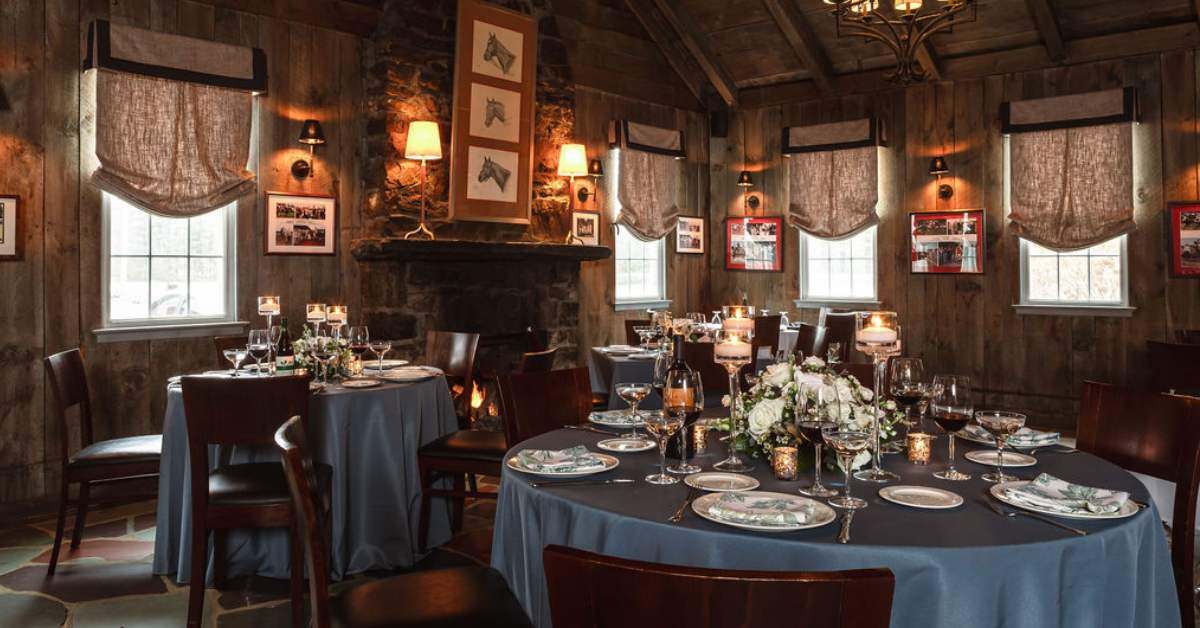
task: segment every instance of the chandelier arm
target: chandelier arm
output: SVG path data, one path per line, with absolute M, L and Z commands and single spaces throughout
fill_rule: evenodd
M 886 33 L 879 31 L 855 28 L 846 30 L 853 31 L 849 36 L 860 36 L 875 41 L 884 45 L 891 49 L 893 53 L 899 56 L 903 54 L 903 50 L 898 45 L 896 41 Z

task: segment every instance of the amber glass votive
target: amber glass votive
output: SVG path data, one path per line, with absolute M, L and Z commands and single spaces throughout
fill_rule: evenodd
M 797 479 L 798 467 L 798 451 L 796 447 L 788 446 L 778 446 L 773 448 L 772 453 L 772 467 L 776 478 L 780 480 L 791 481 Z
M 707 439 L 709 427 L 705 422 L 697 422 L 692 427 L 692 434 L 694 455 L 702 455 L 706 453 L 707 445 Z
M 929 434 L 914 432 L 907 435 L 907 455 L 909 463 L 924 465 L 929 463 L 931 458 L 931 446 L 933 437 Z

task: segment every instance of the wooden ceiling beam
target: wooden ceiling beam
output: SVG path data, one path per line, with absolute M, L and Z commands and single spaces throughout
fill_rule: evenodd
M 702 106 L 705 102 L 703 85 L 699 76 L 695 75 L 687 61 L 686 54 L 675 45 L 675 40 L 669 36 L 669 26 L 661 23 L 648 5 L 642 0 L 626 0 L 625 4 L 638 20 L 684 84 Z
M 702 39 L 703 33 L 692 21 L 690 17 L 675 10 L 670 0 L 653 0 L 654 5 L 674 30 L 679 39 L 691 54 L 693 60 L 697 63 L 726 105 L 731 108 L 736 107 L 738 98 L 738 91 L 736 85 L 717 62 L 716 57 Z M 626 0 L 631 6 L 636 0 Z
M 794 0 L 762 0 L 763 5 L 771 15 L 780 31 L 796 55 L 811 75 L 820 90 L 825 94 L 833 94 L 831 79 L 833 75 L 832 66 L 820 43 L 796 5 Z
M 927 79 L 940 82 L 943 78 L 941 70 L 937 61 L 937 58 L 928 42 L 923 42 L 916 48 L 915 55 L 916 59 L 924 71 Z
M 1065 61 L 1067 55 L 1066 46 L 1057 21 L 1049 0 L 1026 0 L 1026 4 L 1033 19 L 1049 56 L 1055 62 L 1060 63 Z

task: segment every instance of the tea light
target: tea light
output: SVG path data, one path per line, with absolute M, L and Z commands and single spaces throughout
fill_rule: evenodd
M 311 303 L 306 305 L 306 321 L 316 323 L 325 322 L 327 319 L 327 307 L 325 304 L 317 303 Z
M 898 335 L 895 312 L 871 312 L 863 322 L 861 328 L 856 331 L 856 341 L 865 344 L 892 344 L 897 341 Z
M 931 457 L 931 446 L 933 435 L 916 432 L 912 432 L 907 435 L 907 457 L 909 462 L 915 464 L 922 465 L 929 464 Z
M 709 427 L 706 423 L 698 422 L 692 426 L 693 443 L 694 455 L 701 455 L 706 453 L 707 445 L 707 438 Z
M 724 316 L 722 323 L 722 328 L 726 331 L 732 331 L 750 333 L 754 331 L 754 308 L 751 306 L 734 305 L 722 307 Z
M 338 325 L 345 324 L 348 319 L 347 305 L 329 305 L 327 311 L 327 322 Z
M 778 446 L 773 448 L 772 453 L 772 467 L 776 478 L 780 480 L 791 481 L 797 479 L 798 465 L 798 451 L 796 447 L 788 446 Z
M 280 301 L 278 296 L 257 296 L 258 308 L 258 314 L 262 316 L 274 316 L 279 315 L 281 310 L 280 305 Z
M 719 342 L 714 345 L 714 356 L 717 361 L 724 361 L 743 360 L 747 361 L 751 360 L 752 352 L 752 347 L 751 343 L 746 341 L 745 337 L 734 334 L 729 334 Z

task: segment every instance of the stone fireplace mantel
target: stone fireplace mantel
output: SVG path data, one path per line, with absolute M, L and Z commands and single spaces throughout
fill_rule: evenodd
M 382 261 L 430 261 L 453 262 L 530 261 L 548 261 L 577 262 L 603 260 L 612 254 L 608 247 L 524 242 L 486 242 L 459 240 L 406 240 L 398 238 L 366 238 L 355 240 L 352 245 L 352 253 L 355 259 L 361 262 Z

